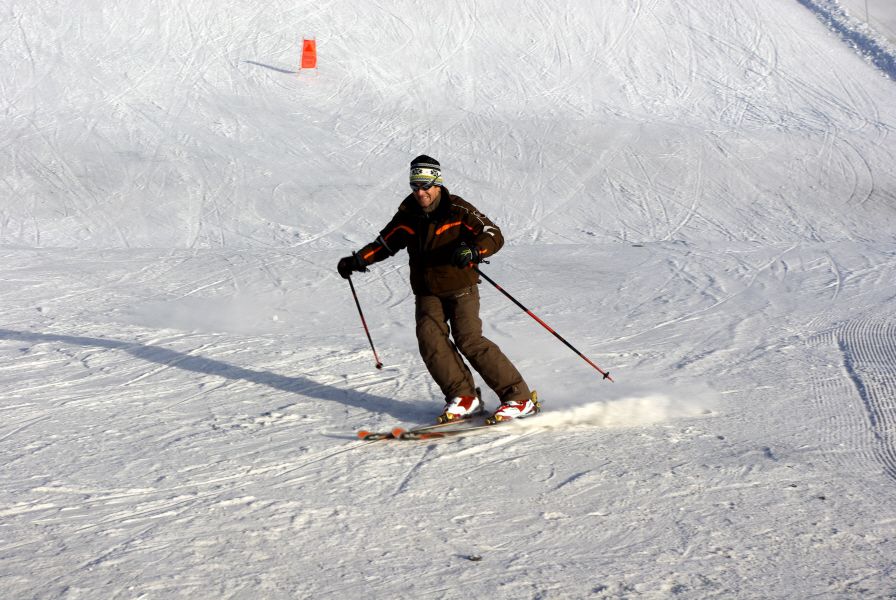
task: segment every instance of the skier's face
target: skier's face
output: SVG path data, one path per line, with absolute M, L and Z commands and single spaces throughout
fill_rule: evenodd
M 432 206 L 435 201 L 440 197 L 441 187 L 437 186 L 431 186 L 428 190 L 421 187 L 412 188 L 412 193 L 421 208 L 425 211 Z

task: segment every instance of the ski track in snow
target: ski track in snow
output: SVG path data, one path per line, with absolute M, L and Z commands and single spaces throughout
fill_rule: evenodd
M 890 43 L 881 35 L 872 30 L 867 24 L 850 16 L 836 0 L 797 0 L 803 5 L 810 10 L 844 41 L 891 79 L 896 81 L 896 46 Z
M 884 470 L 890 477 L 896 479 L 896 324 L 886 321 L 871 320 L 849 323 L 837 333 L 838 346 L 843 355 L 843 366 L 852 382 L 865 410 L 871 433 L 874 439 L 874 451 Z

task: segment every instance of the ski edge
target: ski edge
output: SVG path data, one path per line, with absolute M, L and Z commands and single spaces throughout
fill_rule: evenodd
M 408 434 L 416 435 L 442 428 L 454 426 L 462 426 L 474 421 L 475 417 L 472 419 L 468 419 L 449 421 L 405 429 L 399 426 L 387 431 L 376 431 L 360 430 L 356 433 L 359 439 L 367 441 L 374 441 L 384 439 L 405 439 Z

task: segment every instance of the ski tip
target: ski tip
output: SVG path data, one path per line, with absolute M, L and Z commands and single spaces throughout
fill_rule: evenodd
M 399 438 L 404 434 L 406 430 L 400 427 L 396 427 L 391 430 L 391 432 L 393 437 L 395 438 Z
M 361 430 L 357 432 L 357 437 L 362 440 L 366 439 L 370 434 L 370 431 L 365 430 Z

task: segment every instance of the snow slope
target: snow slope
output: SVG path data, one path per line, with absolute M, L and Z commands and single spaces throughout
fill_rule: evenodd
M 839 4 L 852 18 L 864 22 L 875 32 L 885 37 L 892 43 L 896 43 L 896 5 L 886 0 L 839 0 Z
M 334 597 L 693 598 L 892 597 L 896 575 L 896 205 L 894 84 L 884 63 L 868 60 L 802 0 L 630 0 L 626 2 L 291 2 L 82 2 L 76 12 L 56 1 L 7 4 L 0 39 L 0 182 L 0 412 L 0 586 L 8 598 Z M 357 442 L 354 430 L 430 421 L 440 408 L 438 393 L 416 354 L 406 262 L 400 257 L 354 279 L 384 370 L 377 371 L 347 286 L 335 272 L 336 259 L 373 238 L 406 192 L 407 162 L 422 151 L 441 159 L 448 185 L 498 221 L 509 243 L 484 270 L 617 379 L 603 383 L 597 373 L 485 283 L 482 289 L 486 334 L 504 348 L 545 402 L 544 417 L 468 438 L 409 444 Z M 316 37 L 320 69 L 297 73 L 301 37 Z

